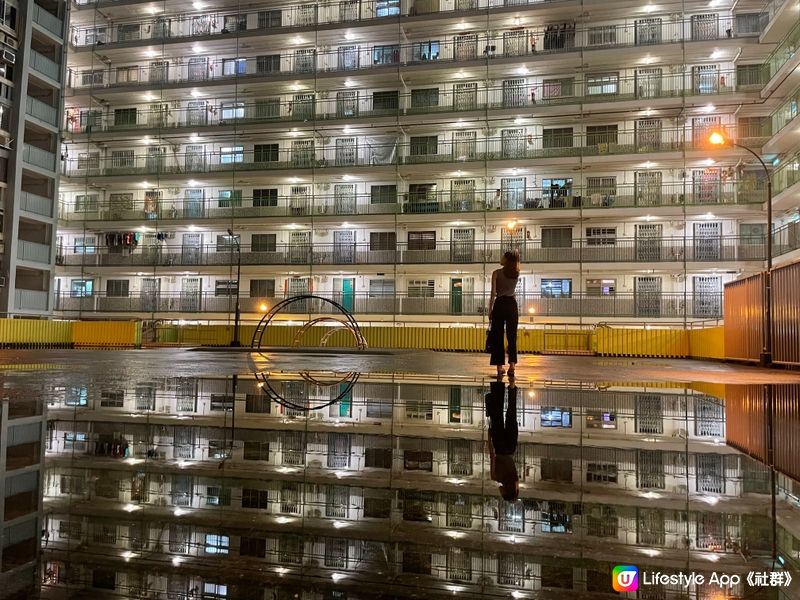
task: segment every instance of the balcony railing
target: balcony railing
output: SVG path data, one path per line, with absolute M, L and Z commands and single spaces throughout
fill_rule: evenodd
M 763 237 L 744 237 L 726 236 L 685 240 L 681 237 L 575 239 L 559 245 L 543 245 L 540 240 L 529 240 L 515 244 L 524 263 L 631 262 L 648 264 L 689 262 L 710 263 L 721 261 L 762 261 L 765 256 Z M 464 242 L 453 241 L 425 244 L 398 244 L 393 248 L 375 248 L 367 244 L 310 244 L 306 245 L 278 244 L 266 248 L 241 245 L 241 263 L 245 265 L 296 265 L 471 264 L 498 263 L 503 253 L 509 249 L 509 244 L 496 241 Z M 232 247 L 215 245 L 140 245 L 133 250 L 123 247 L 80 246 L 60 249 L 56 264 L 67 266 L 123 267 L 128 266 L 228 266 L 237 264 L 237 255 Z
M 28 144 L 23 144 L 23 160 L 27 163 L 54 172 L 56 171 L 56 158 L 54 153 L 42 149 Z
M 17 247 L 17 259 L 22 260 L 46 264 L 50 264 L 51 258 L 51 246 L 49 245 L 19 239 Z
M 798 43 L 800 43 L 800 23 L 798 23 L 771 54 L 767 59 L 764 65 L 765 73 L 765 81 L 767 81 L 776 75 L 781 68 L 795 56 Z
M 27 192 L 20 192 L 20 205 L 22 210 L 32 213 L 48 217 L 53 217 L 53 211 L 54 201 L 51 199 Z
M 800 221 L 796 221 L 787 224 L 774 230 L 773 235 L 773 253 L 777 256 L 791 252 L 800 249 Z
M 15 305 L 17 309 L 26 310 L 31 310 L 44 311 L 48 310 L 48 303 L 49 293 L 45 291 L 30 290 L 17 288 L 15 291 Z
M 501 36 L 470 32 L 456 36 L 450 40 L 374 45 L 348 44 L 323 52 L 312 47 L 268 56 L 235 57 L 214 59 L 192 56 L 183 57 L 180 65 L 167 60 L 152 61 L 149 66 L 115 63 L 100 69 L 77 69 L 69 71 L 69 86 L 73 88 L 102 87 L 151 87 L 155 84 L 181 84 L 204 85 L 214 81 L 241 81 L 287 74 L 306 76 L 329 73 L 351 73 L 368 70 L 395 69 L 401 66 L 431 67 L 447 63 L 468 65 L 507 58 L 528 58 L 570 52 L 628 47 L 645 47 L 694 41 L 713 41 L 734 37 L 734 20 L 722 17 L 707 26 L 688 21 L 666 22 L 645 31 L 627 24 L 612 24 L 582 29 L 556 30 L 541 28 L 508 31 Z M 90 39 L 92 46 L 98 42 L 95 32 Z M 156 31 L 160 28 L 154 22 L 150 31 Z M 255 30 L 253 35 L 263 35 L 263 30 Z
M 70 41 L 75 48 L 84 48 L 99 45 L 135 45 L 143 41 L 155 40 L 161 43 L 189 38 L 206 40 L 219 38 L 260 36 L 285 33 L 292 29 L 313 27 L 317 25 L 366 22 L 374 26 L 384 20 L 396 32 L 396 21 L 379 14 L 375 1 L 363 0 L 356 6 L 336 2 L 320 6 L 300 6 L 277 8 L 268 15 L 243 11 L 236 15 L 228 13 L 208 13 L 198 16 L 177 15 L 171 18 L 154 18 L 119 20 L 110 25 L 72 27 Z M 646 46 L 687 41 L 706 41 L 758 34 L 758 31 L 737 32 L 734 18 L 716 16 L 702 23 L 662 19 L 637 27 L 620 23 L 605 23 L 595 27 L 581 27 L 554 32 L 543 27 L 515 30 L 512 40 L 501 36 L 491 39 L 496 43 L 509 45 L 515 43 L 529 51 L 554 51 L 588 47 Z M 425 14 L 451 16 L 454 10 L 430 10 Z M 477 8 L 478 2 L 466 3 L 475 5 L 470 8 L 456 8 L 458 12 Z M 519 0 L 513 3 L 518 6 L 535 3 Z M 418 15 L 421 2 L 417 2 L 414 8 Z M 479 21 L 478 28 L 485 22 Z
M 772 173 L 773 189 L 773 193 L 776 195 L 786 190 L 799 182 L 800 182 L 800 153 L 797 153 L 781 163 Z
M 196 131 L 199 127 L 238 126 L 257 124 L 293 122 L 303 123 L 387 117 L 394 119 L 423 114 L 480 111 L 502 112 L 556 105 L 626 101 L 695 96 L 710 97 L 760 88 L 753 80 L 737 81 L 736 71 L 719 71 L 710 75 L 696 76 L 689 72 L 650 77 L 624 76 L 598 87 L 590 78 L 578 78 L 562 85 L 535 83 L 507 87 L 479 88 L 457 91 L 434 88 L 426 89 L 424 94 L 407 93 L 388 99 L 369 91 L 333 90 L 328 92 L 328 97 L 298 101 L 278 98 L 234 103 L 229 99 L 211 99 L 189 107 L 188 101 L 167 111 L 152 109 L 152 103 L 127 106 L 124 113 L 103 113 L 89 107 L 72 107 L 65 126 L 66 131 L 74 134 L 85 133 L 137 131 L 150 129 L 171 131 L 184 128 Z M 79 119 L 77 113 L 88 114 L 89 118 Z
M 33 3 L 33 21 L 60 38 L 63 36 L 64 27 L 62 19 L 59 18 L 41 7 L 37 4 Z
M 35 98 L 28 96 L 26 99 L 26 114 L 58 128 L 60 120 L 57 109 Z
M 584 133 L 549 135 L 524 134 L 524 128 L 504 130 L 502 137 L 487 138 L 466 136 L 462 139 L 442 140 L 437 135 L 412 138 L 410 142 L 388 141 L 393 136 L 383 136 L 381 141 L 371 138 L 350 138 L 352 142 L 314 145 L 313 137 L 293 142 L 291 147 L 245 150 L 241 147 L 193 152 L 167 152 L 167 147 L 149 147 L 145 155 L 138 150 L 118 151 L 116 155 L 100 157 L 99 153 L 79 155 L 63 161 L 65 175 L 73 177 L 158 176 L 251 171 L 341 168 L 499 161 L 522 161 L 567 157 L 593 157 L 663 153 L 708 149 L 705 139 L 692 140 L 690 132 L 681 128 L 669 129 L 606 131 L 600 134 Z M 738 139 L 739 143 L 758 145 L 758 140 Z
M 219 199 L 213 189 L 205 189 L 211 198 L 188 199 L 184 196 L 158 199 L 133 198 L 125 205 L 103 201 L 79 208 L 74 202 L 60 202 L 59 219 L 74 222 L 96 221 L 195 220 L 350 215 L 463 213 L 493 211 L 531 211 L 581 209 L 646 208 L 687 205 L 691 206 L 742 205 L 764 203 L 767 191 L 759 180 L 745 181 L 668 183 L 659 186 L 647 185 L 620 184 L 612 188 L 577 186 L 566 189 L 558 188 L 529 187 L 503 191 L 469 189 L 462 192 L 440 191 L 421 194 L 406 193 L 395 196 L 374 198 L 369 194 L 357 194 L 344 197 L 333 195 L 295 196 L 277 196 L 269 199 L 248 197 Z
M 60 82 L 60 65 L 52 60 L 34 50 L 31 50 L 31 67 L 36 71 L 46 76 L 55 81 Z
M 604 317 L 673 318 L 688 316 L 695 318 L 719 318 L 722 314 L 722 293 L 685 294 L 681 293 L 661 293 L 635 294 L 628 293 L 608 296 L 577 295 L 561 297 L 547 297 L 536 293 L 517 296 L 522 321 L 534 319 L 527 316 L 533 309 L 536 320 L 542 317 Z M 191 312 L 230 313 L 235 310 L 236 297 L 217 297 L 211 292 L 174 293 L 112 297 L 104 295 L 77 297 L 66 295 L 56 296 L 55 310 L 65 311 L 112 312 Z M 404 295 L 335 294 L 332 298 L 356 314 L 395 315 L 421 315 L 425 314 L 478 316 L 487 314 L 488 296 L 482 294 L 442 295 L 419 297 Z M 332 312 L 330 305 L 316 300 L 302 300 L 292 304 L 286 309 L 289 314 L 328 314 Z M 281 300 L 276 298 L 249 298 L 245 292 L 240 300 L 242 311 L 246 313 L 263 313 L 263 305 L 272 305 Z

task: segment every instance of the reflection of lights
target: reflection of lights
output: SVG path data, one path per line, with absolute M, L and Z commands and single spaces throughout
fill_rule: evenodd
M 714 506 L 719 503 L 719 499 L 718 497 L 710 496 L 705 496 L 701 498 L 701 500 L 712 506 Z
M 274 571 L 280 575 L 284 575 L 288 573 L 289 573 L 290 570 L 288 568 L 282 567 L 277 567 Z
M 509 229 L 513 229 L 515 228 L 517 224 L 516 221 L 512 220 L 507 224 L 507 228 Z
M 445 480 L 448 484 L 449 483 L 456 485 L 460 485 L 466 482 L 466 480 L 457 478 L 449 478 Z
M 466 533 L 459 531 L 447 531 L 446 530 L 445 535 L 454 539 L 458 539 L 464 537 Z
M 331 577 L 335 583 L 347 577 L 347 575 L 340 573 L 332 573 Z
M 294 520 L 287 517 L 281 516 L 280 516 L 276 518 L 276 522 L 280 524 L 287 524 L 292 522 Z
M 120 555 L 127 561 L 128 561 L 136 555 L 134 553 L 130 551 L 125 551 L 127 552 L 124 552 Z
M 349 472 L 338 470 L 334 473 L 337 478 L 340 478 L 347 477 L 351 474 Z
M 711 562 L 715 562 L 719 561 L 720 557 L 719 554 L 708 554 L 702 556 L 707 560 Z
M 133 512 L 137 510 L 140 510 L 141 508 L 140 506 L 129 503 L 122 508 L 127 512 Z
M 661 498 L 661 495 L 657 493 L 650 491 L 641 494 L 642 498 L 653 499 L 657 499 Z
M 639 551 L 644 554 L 652 558 L 658 556 L 662 553 L 660 551 L 652 548 L 640 548 Z
M 189 466 L 190 463 L 188 461 L 182 460 L 180 462 L 179 460 L 177 464 L 180 468 L 184 468 L 188 466 Z
M 511 593 L 511 595 L 512 597 L 518 600 L 519 599 L 526 597 L 525 594 L 519 591 L 516 590 Z
M 453 585 L 449 585 L 445 587 L 454 594 L 456 594 L 464 590 L 464 588 L 460 586 Z
M 132 465 L 136 465 L 144 462 L 144 459 L 130 458 L 124 460 L 125 463 Z
M 342 521 L 337 520 L 333 522 L 333 527 L 337 529 L 339 529 L 344 528 L 349 526 L 349 523 Z
M 185 514 L 188 514 L 190 511 L 179 508 L 176 508 L 173 512 L 173 514 L 177 517 L 181 516 Z
M 530 391 L 529 390 L 528 395 L 530 398 L 534 398 L 535 397 L 535 393 L 534 391 Z
M 517 542 L 517 538 L 515 535 L 511 535 L 513 536 L 510 536 L 509 540 L 512 544 L 516 544 Z
M 172 564 L 174 567 L 178 567 L 181 563 L 182 562 L 182 558 L 180 557 L 173 557 L 172 560 Z

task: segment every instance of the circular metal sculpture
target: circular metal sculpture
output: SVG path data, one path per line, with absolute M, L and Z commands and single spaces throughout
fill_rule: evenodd
M 338 312 L 341 316 L 323 316 L 310 319 L 297 331 L 293 340 L 293 347 L 299 347 L 308 331 L 314 326 L 321 323 L 334 324 L 322 336 L 318 346 L 325 347 L 332 336 L 339 331 L 346 330 L 351 336 L 358 350 L 365 350 L 368 346 L 357 322 L 349 311 L 340 304 L 330 299 L 314 295 L 301 295 L 282 300 L 263 316 L 255 330 L 250 346 L 257 351 L 261 350 L 265 334 L 277 315 L 295 303 L 310 301 L 320 303 L 320 308 Z M 305 371 L 298 374 L 307 383 L 320 387 L 338 386 L 338 393 L 335 397 L 324 399 L 312 405 L 310 398 L 302 404 L 286 398 L 278 391 L 270 380 L 269 373 L 256 372 L 255 376 L 265 394 L 273 401 L 285 407 L 304 412 L 323 409 L 340 401 L 350 393 L 361 374 L 355 371 L 345 373 L 332 373 L 332 379 L 322 379 Z M 314 312 L 325 312 L 323 309 Z

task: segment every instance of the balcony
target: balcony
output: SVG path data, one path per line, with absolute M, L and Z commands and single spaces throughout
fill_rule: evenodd
M 23 240 L 18 240 L 17 247 L 17 258 L 21 260 L 49 265 L 51 261 L 51 246 L 49 245 Z
M 681 237 L 578 239 L 564 245 L 545 246 L 538 240 L 520 241 L 514 247 L 520 251 L 523 264 L 570 263 L 680 263 L 684 261 L 696 263 L 713 263 L 723 261 L 763 261 L 765 256 L 764 240 L 760 238 L 727 236 L 685 240 Z M 454 241 L 425 244 L 396 244 L 395 249 L 372 249 L 369 244 L 317 244 L 301 245 L 277 244 L 269 249 L 259 249 L 241 245 L 241 265 L 271 265 L 284 267 L 288 265 L 437 265 L 498 263 L 503 253 L 511 248 L 509 244 L 496 241 L 460 242 Z M 192 246 L 170 245 L 137 246 L 133 251 L 122 247 L 92 247 L 60 248 L 56 261 L 62 266 L 127 267 L 141 266 L 154 267 L 230 266 L 237 264 L 237 254 L 232 247 L 209 245 Z
M 21 209 L 27 212 L 50 218 L 53 218 L 53 205 L 54 203 L 52 199 L 44 197 L 24 191 L 20 193 L 20 205 Z
M 56 157 L 54 153 L 42 149 L 38 147 L 27 144 L 23 144 L 23 161 L 29 164 L 46 170 L 52 172 L 56 172 Z
M 38 4 L 32 3 L 33 7 L 33 21 L 60 39 L 63 35 L 64 27 L 63 21 L 59 18 L 41 7 Z
M 59 127 L 59 117 L 57 109 L 28 95 L 26 98 L 26 114 L 54 127 Z
M 60 73 L 61 69 L 59 64 L 41 54 L 34 50 L 31 50 L 31 68 L 35 71 L 57 82 L 61 81 Z
M 713 42 L 733 37 L 734 20 L 727 18 L 715 20 L 715 26 L 699 27 L 689 21 L 662 23 L 660 27 L 644 32 L 628 24 L 612 24 L 566 31 L 552 31 L 542 28 L 506 32 L 501 36 L 471 33 L 438 42 L 391 43 L 396 36 L 383 45 L 347 45 L 320 52 L 313 47 L 264 56 L 217 58 L 185 56 L 178 65 L 169 60 L 151 61 L 149 65 L 114 63 L 99 69 L 69 70 L 68 86 L 76 90 L 98 88 L 151 88 L 155 85 L 207 85 L 213 82 L 245 82 L 250 80 L 269 79 L 284 75 L 311 77 L 327 74 L 345 74 L 366 71 L 383 71 L 406 67 L 429 69 L 448 64 L 466 66 L 500 62 L 504 59 L 532 60 L 556 54 L 615 49 L 626 47 L 653 47 L 663 44 L 677 44 L 685 42 Z M 263 36 L 264 30 L 254 30 L 252 35 Z M 97 45 L 97 37 L 89 37 L 92 46 Z M 160 27 L 153 23 L 150 30 L 155 31 Z
M 23 310 L 48 311 L 48 299 L 49 295 L 47 291 L 30 290 L 17 288 L 15 291 L 15 306 L 17 310 Z
M 531 212 L 583 209 L 645 208 L 672 207 L 681 205 L 707 207 L 759 204 L 766 201 L 766 191 L 759 181 L 746 181 L 667 183 L 660 186 L 623 184 L 604 188 L 581 186 L 558 190 L 538 187 L 529 187 L 506 191 L 469 189 L 462 192 L 439 191 L 422 194 L 406 193 L 395 196 L 374 198 L 368 194 L 356 194 L 345 198 L 332 195 L 276 196 L 267 201 L 262 198 L 243 197 L 234 201 L 206 197 L 194 200 L 179 196 L 157 200 L 134 197 L 125 207 L 102 200 L 88 210 L 76 210 L 76 203 L 60 202 L 59 219 L 71 223 L 155 220 L 162 221 L 236 219 L 282 217 L 383 215 L 399 214 L 479 213 L 500 211 Z
M 652 318 L 680 318 L 684 317 L 716 319 L 722 316 L 722 293 L 689 294 L 677 293 L 652 293 L 642 294 L 621 293 L 611 296 L 592 296 L 581 294 L 568 297 L 548 297 L 537 294 L 518 295 L 519 309 L 522 321 L 533 310 L 537 320 L 543 317 Z M 56 298 L 56 310 L 66 312 L 146 312 L 231 313 L 235 311 L 236 297 L 215 297 L 213 292 L 191 293 L 176 292 L 122 297 L 97 296 L 75 297 L 64 295 Z M 356 315 L 438 315 L 481 316 L 487 313 L 488 297 L 481 294 L 443 295 L 416 297 L 404 295 L 335 294 L 332 299 L 344 305 Z M 303 300 L 291 304 L 287 309 L 287 314 L 329 314 L 333 312 L 330 305 L 316 300 Z M 262 304 L 273 305 L 281 298 L 259 298 L 241 297 L 240 302 L 243 313 L 263 313 Z
M 242 127 L 261 124 L 322 122 L 385 118 L 393 120 L 426 115 L 488 110 L 499 115 L 524 109 L 585 103 L 629 102 L 698 96 L 703 101 L 733 93 L 760 89 L 760 80 L 749 74 L 738 82 L 736 71 L 715 71 L 711 76 L 694 77 L 689 73 L 666 74 L 645 79 L 633 76 L 622 76 L 601 87 L 596 86 L 591 78 L 581 77 L 559 84 L 529 83 L 510 87 L 475 88 L 464 92 L 435 88 L 435 93 L 423 98 L 411 93 L 387 100 L 368 91 L 354 92 L 343 91 L 343 99 L 331 90 L 328 98 L 316 98 L 303 102 L 278 98 L 236 103 L 235 107 L 225 107 L 231 101 L 223 99 L 210 100 L 200 109 L 186 103 L 169 111 L 153 110 L 152 103 L 127 107 L 124 114 L 93 112 L 94 118 L 82 120 L 72 116 L 66 123 L 66 132 L 74 134 L 116 133 L 149 130 L 171 131 L 190 130 L 195 133 L 200 127 Z M 69 111 L 92 112 L 92 108 L 74 108 Z
M 230 151 L 216 150 L 167 153 L 165 147 L 149 147 L 145 155 L 139 150 L 117 150 L 115 155 L 101 158 L 98 152 L 63 160 L 65 176 L 86 177 L 158 176 L 223 173 L 254 171 L 347 168 L 436 164 L 460 164 L 474 162 L 528 161 L 539 159 L 578 158 L 669 153 L 708 149 L 705 140 L 691 141 L 691 132 L 682 128 L 645 130 L 617 130 L 600 134 L 566 133 L 560 128 L 558 135 L 526 135 L 523 127 L 503 131 L 503 137 L 485 138 L 469 136 L 451 141 L 440 140 L 437 135 L 423 136 L 409 142 L 376 142 L 372 139 L 360 138 L 345 144 L 338 142 L 316 147 L 312 138 L 295 141 L 290 148 L 284 147 L 260 151 L 232 147 Z M 740 138 L 739 143 L 748 144 L 749 140 Z

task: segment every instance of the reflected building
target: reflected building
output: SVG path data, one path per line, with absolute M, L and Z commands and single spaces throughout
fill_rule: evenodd
M 44 597 L 60 598 L 82 589 L 102 597 L 289 599 L 296 598 L 444 597 L 515 598 L 611 593 L 611 567 L 622 563 L 665 572 L 688 570 L 743 573 L 766 564 L 772 550 L 769 470 L 725 444 L 725 401 L 682 387 L 601 387 L 554 382 L 518 385 L 517 412 L 519 431 L 514 461 L 519 478 L 519 501 L 505 502 L 492 479 L 484 398 L 490 386 L 480 379 L 426 380 L 419 376 L 364 375 L 341 401 L 317 412 L 287 409 L 266 397 L 255 378 L 175 378 L 51 390 L 47 432 L 47 473 L 44 481 L 46 545 L 41 569 Z M 295 404 L 318 403 L 338 390 L 312 385 L 297 375 L 283 374 L 273 379 L 274 387 Z M 790 548 L 800 547 L 800 532 L 781 525 L 781 541 Z M 680 588 L 652 588 L 645 598 L 683 598 Z M 692 588 L 692 599 L 718 598 L 719 588 Z M 741 585 L 727 597 L 760 597 Z

